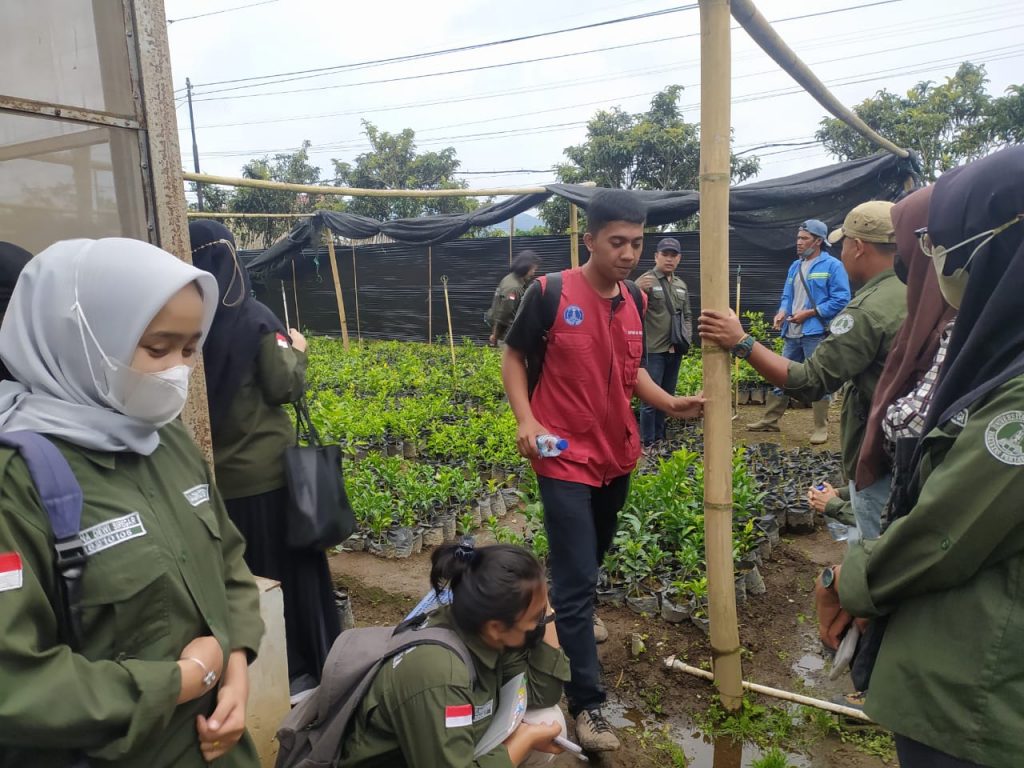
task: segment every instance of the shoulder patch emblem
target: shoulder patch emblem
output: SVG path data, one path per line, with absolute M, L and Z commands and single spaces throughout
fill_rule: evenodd
M 15 552 L 5 552 L 0 554 L 0 592 L 10 591 L 20 589 L 23 584 L 23 567 L 20 554 Z
M 445 706 L 445 728 L 455 728 L 473 726 L 474 708 L 472 704 L 461 705 Z
M 969 416 L 969 412 L 967 409 L 963 409 L 950 417 L 950 422 L 954 425 L 961 428 L 961 429 L 966 426 Z
M 1024 411 L 1007 411 L 991 420 L 986 428 L 985 435 L 985 444 L 987 449 L 992 456 L 1003 463 L 1014 466 L 1024 466 Z
M 830 330 L 833 335 L 842 335 L 851 330 L 854 326 L 854 319 L 850 314 L 843 313 L 833 319 L 830 325 Z
M 291 346 L 290 341 L 288 337 L 279 332 L 276 335 L 276 341 L 277 345 L 281 348 L 287 348 Z
M 563 319 L 568 325 L 573 327 L 581 325 L 584 319 L 584 314 L 582 309 L 577 305 L 570 305 L 563 311 Z
M 183 491 L 183 494 L 192 507 L 196 507 L 205 502 L 209 501 L 210 497 L 208 484 L 202 484 Z

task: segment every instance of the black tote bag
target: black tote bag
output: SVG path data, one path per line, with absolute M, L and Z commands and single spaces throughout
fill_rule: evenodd
M 306 401 L 303 399 L 294 404 L 296 416 L 296 444 L 286 449 L 284 457 L 288 488 L 287 534 L 289 547 L 293 549 L 322 550 L 340 544 L 352 534 L 355 528 L 355 518 L 345 490 L 341 462 L 341 448 L 337 445 L 324 445 L 311 421 Z M 300 435 L 304 430 L 308 438 L 308 445 L 300 445 Z

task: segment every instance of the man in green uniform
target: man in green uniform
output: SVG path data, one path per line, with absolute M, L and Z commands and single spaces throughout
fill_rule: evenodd
M 682 357 L 688 352 L 692 335 L 692 314 L 687 286 L 674 272 L 680 263 L 681 251 L 679 241 L 674 238 L 664 238 L 658 242 L 655 257 L 655 267 L 641 276 L 635 283 L 649 296 L 644 322 L 647 345 L 647 370 L 655 384 L 674 396 Z M 642 444 L 645 448 L 665 438 L 665 414 L 645 402 L 641 407 L 640 423 Z M 682 327 L 685 340 L 684 344 L 673 344 L 671 326 L 675 314 L 682 315 Z
M 812 402 L 844 385 L 841 421 L 841 444 L 844 473 L 852 483 L 873 394 L 893 340 L 906 315 L 906 288 L 894 274 L 895 234 L 890 215 L 892 202 L 871 201 L 855 207 L 847 216 L 841 228 L 832 232 L 828 239 L 834 244 L 842 241 L 842 261 L 851 282 L 860 286 L 850 303 L 830 324 L 830 334 L 805 363 L 793 363 L 753 340 L 733 314 L 705 310 L 698 321 L 702 339 L 716 344 L 745 359 L 770 382 L 782 388 L 786 394 Z M 850 490 L 857 524 L 863 538 L 878 538 L 882 508 L 868 500 L 858 500 L 857 490 L 851 483 Z
M 495 291 L 491 306 L 485 317 L 492 330 L 489 339 L 489 346 L 497 346 L 498 342 L 503 341 L 516 315 L 522 298 L 540 263 L 540 257 L 532 250 L 524 250 L 517 255 L 511 265 L 511 271 L 502 280 Z

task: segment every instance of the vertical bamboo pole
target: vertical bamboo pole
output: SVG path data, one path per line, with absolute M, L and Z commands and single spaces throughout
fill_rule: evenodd
M 301 329 L 300 312 L 297 285 L 297 273 L 294 258 L 291 263 L 293 278 L 293 290 L 295 306 L 296 326 L 297 329 Z
M 428 246 L 428 280 L 427 287 L 428 315 L 428 345 L 432 345 L 433 336 L 432 327 L 432 247 Z
M 509 247 L 509 266 L 511 267 L 512 262 L 513 258 L 513 241 L 515 226 L 515 217 L 513 216 L 510 220 L 509 235 L 509 239 L 508 243 Z
M 740 366 L 741 360 L 737 357 L 734 362 L 735 380 L 735 412 L 734 419 L 739 416 L 740 384 Z M 735 312 L 737 317 L 740 317 L 741 311 L 741 264 L 737 269 L 736 292 L 736 305 Z
M 446 275 L 442 275 L 441 280 L 443 287 L 448 327 L 449 337 L 449 342 L 454 375 L 456 368 L 456 356 L 454 342 L 453 330 L 448 291 L 448 279 Z
M 577 207 L 574 203 L 570 203 L 570 251 L 571 267 L 575 268 L 579 266 L 579 247 L 578 238 L 579 234 L 578 225 L 578 212 Z
M 705 488 L 704 494 L 706 558 L 709 582 L 711 644 L 714 678 L 724 708 L 735 711 L 742 703 L 742 682 L 732 557 L 731 387 L 729 380 L 729 350 L 706 344 L 703 354 L 704 393 L 706 397 L 704 438 Z M 731 81 L 730 0 L 700 0 L 701 44 L 701 128 L 700 144 L 701 299 L 704 308 L 729 311 L 728 228 L 730 165 L 730 97 Z
M 339 270 L 336 258 L 332 234 L 328 231 L 327 236 L 328 253 L 331 265 L 334 285 L 343 341 L 343 347 L 345 351 L 349 351 L 349 338 L 344 303 L 341 290 L 339 274 Z
M 353 244 L 352 249 L 353 279 L 354 285 L 355 306 L 357 331 L 357 338 L 361 343 L 361 326 L 357 269 L 356 258 L 356 249 Z

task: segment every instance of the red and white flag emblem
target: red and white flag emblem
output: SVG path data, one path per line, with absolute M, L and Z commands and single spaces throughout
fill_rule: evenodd
M 276 335 L 277 345 L 282 348 L 289 348 L 290 344 L 289 338 L 279 332 Z
M 6 553 L 0 553 L 0 592 L 13 590 L 21 588 L 23 583 L 23 574 L 22 561 L 19 553 L 8 552 Z
M 471 726 L 473 722 L 473 706 L 469 704 L 464 705 L 450 706 L 445 707 L 445 722 L 446 728 L 456 728 L 460 727 Z

